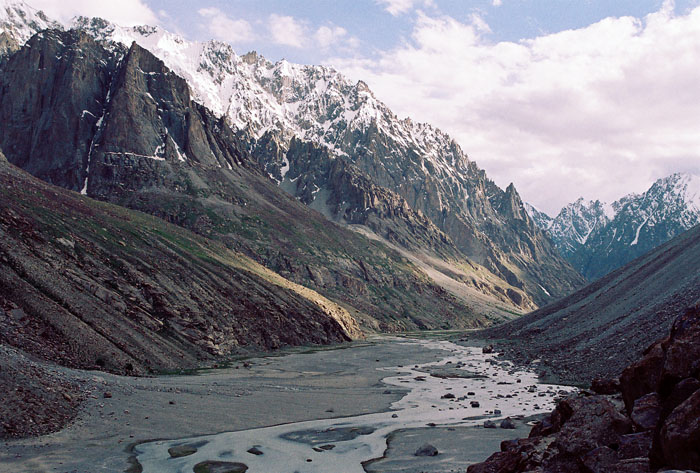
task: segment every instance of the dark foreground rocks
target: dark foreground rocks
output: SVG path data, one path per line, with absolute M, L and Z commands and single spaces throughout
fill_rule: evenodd
M 482 463 L 470 466 L 467 473 L 509 473 L 528 472 L 551 473 L 577 472 L 584 473 L 639 473 L 676 470 L 687 471 L 700 471 L 700 306 L 695 306 L 674 321 L 670 335 L 647 349 L 642 359 L 626 368 L 618 380 L 596 380 L 593 391 L 585 391 L 579 396 L 561 401 L 553 412 L 532 430 L 528 438 L 502 442 L 500 452 L 494 454 Z

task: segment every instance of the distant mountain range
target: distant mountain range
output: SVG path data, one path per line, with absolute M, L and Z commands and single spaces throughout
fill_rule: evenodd
M 100 19 L 77 18 L 69 25 L 59 25 L 22 2 L 5 1 L 0 13 L 6 47 L 1 112 L 7 124 L 0 133 L 0 145 L 11 162 L 52 183 L 95 197 L 146 211 L 201 232 L 224 235 L 274 271 L 294 273 L 294 281 L 324 290 L 342 287 L 342 279 L 322 274 L 338 270 L 328 261 L 320 268 L 290 269 L 309 259 L 305 244 L 286 250 L 292 241 L 259 250 L 259 237 L 269 238 L 264 217 L 245 207 L 246 220 L 241 222 L 240 211 L 229 208 L 250 203 L 226 183 L 237 166 L 260 169 L 277 188 L 336 223 L 388 244 L 463 303 L 503 315 L 528 309 L 569 293 L 584 282 L 527 214 L 513 185 L 502 191 L 461 150 L 451 138 L 431 126 L 398 119 L 362 82 L 351 84 L 332 68 L 269 62 L 253 52 L 240 57 L 227 45 L 216 41 L 193 43 L 157 27 L 122 28 Z M 24 41 L 43 29 L 26 48 L 20 49 Z M 409 314 L 416 308 L 401 304 Z M 33 107 L 18 107 L 21 100 Z M 318 241 L 311 231 L 308 241 Z M 399 321 L 388 326 L 407 326 Z M 286 219 L 274 217 L 276 225 Z
M 700 223 L 700 176 L 684 173 L 677 173 L 658 180 L 645 193 L 628 195 L 609 205 L 596 201 L 586 201 L 582 198 L 564 207 L 554 219 L 530 205 L 525 206 L 537 225 L 548 233 L 563 256 L 580 272 L 590 280 L 596 279 L 644 254 Z

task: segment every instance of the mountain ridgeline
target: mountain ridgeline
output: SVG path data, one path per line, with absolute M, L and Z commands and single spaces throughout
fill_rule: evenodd
M 385 331 L 480 326 L 508 318 L 569 293 L 584 282 L 530 217 L 513 185 L 502 191 L 448 136 L 431 126 L 398 119 L 361 81 L 352 85 L 333 68 L 270 62 L 253 52 L 240 57 L 226 44 L 215 42 L 192 43 L 156 27 L 122 28 L 100 19 L 77 18 L 66 28 L 20 2 L 5 2 L 1 16 L 5 40 L 0 78 L 0 146 L 10 162 L 49 183 L 98 199 L 148 213 L 217 241 L 249 257 L 289 281 L 310 288 L 343 305 L 366 328 Z
M 291 281 L 313 288 L 350 308 L 353 315 L 371 328 L 390 331 L 420 328 L 465 327 L 489 323 L 488 317 L 479 314 L 437 285 L 396 251 L 332 223 L 285 193 L 263 173 L 246 149 L 250 146 L 229 127 L 223 118 L 216 118 L 205 107 L 192 100 L 187 83 L 148 51 L 133 43 L 129 49 L 116 45 L 107 50 L 85 32 L 49 30 L 38 34 L 8 60 L 0 75 L 0 116 L 6 122 L 0 133 L 0 141 L 8 160 L 50 183 L 100 199 L 146 212 L 221 241 L 261 263 Z
M 78 18 L 72 26 L 88 32 L 106 45 L 113 41 L 124 44 L 134 41 L 163 60 L 168 67 L 187 81 L 195 101 L 204 104 L 217 116 L 224 117 L 234 130 L 249 137 L 250 150 L 263 165 L 267 173 L 283 187 L 309 204 L 337 192 L 330 188 L 335 182 L 326 182 L 311 156 L 287 156 L 294 138 L 328 148 L 330 158 L 343 160 L 365 175 L 372 184 L 386 189 L 403 198 L 413 211 L 420 212 L 451 239 L 453 246 L 473 263 L 483 266 L 502 279 L 515 291 L 539 304 L 568 293 L 583 283 L 583 279 L 564 261 L 550 242 L 522 209 L 522 203 L 514 188 L 509 193 L 499 188 L 469 159 L 449 136 L 428 125 L 400 119 L 378 99 L 362 81 L 352 84 L 333 68 L 292 64 L 284 60 L 273 63 L 255 53 L 238 56 L 229 45 L 214 41 L 203 43 L 191 42 L 157 27 L 122 28 L 100 19 Z M 351 201 L 340 198 L 346 207 L 342 210 L 356 213 L 371 212 L 373 207 L 350 209 Z M 309 172 L 315 175 L 292 181 L 293 177 Z M 320 209 L 327 208 L 327 201 L 315 202 Z M 317 189 L 307 185 L 312 180 Z
M 700 223 L 700 177 L 686 173 L 677 173 L 658 180 L 644 193 L 628 195 L 610 205 L 595 201 L 586 201 L 582 198 L 564 207 L 554 219 L 528 205 L 527 210 L 540 227 L 548 232 L 562 254 L 574 267 L 592 281 L 620 267 Z
M 0 132 L 0 145 L 10 161 L 50 183 L 153 214 L 206 235 L 213 235 L 294 281 L 329 292 L 374 317 L 380 306 L 392 313 L 384 328 L 433 327 L 443 315 L 435 314 L 431 322 L 404 316 L 417 310 L 407 301 L 398 305 L 380 303 L 390 296 L 344 281 L 359 275 L 355 267 L 363 252 L 348 251 L 355 261 L 351 266 L 331 264 L 335 242 L 318 252 L 310 248 L 321 243 L 296 227 L 320 218 L 298 220 L 285 208 L 293 204 L 273 189 L 273 185 L 333 221 L 385 242 L 410 259 L 417 255 L 424 269 L 408 271 L 422 281 L 430 281 L 424 273 L 438 271 L 441 286 L 459 301 L 447 308 L 467 307 L 473 313 L 473 293 L 486 302 L 491 317 L 526 310 L 568 293 L 583 283 L 583 279 L 567 264 L 526 212 L 514 186 L 502 191 L 446 135 L 431 126 L 398 119 L 361 81 L 353 85 L 331 68 L 270 62 L 254 53 L 238 57 L 229 46 L 218 42 L 192 43 L 156 27 L 122 28 L 99 19 L 77 18 L 67 31 L 20 2 L 5 11 L 4 31 L 19 44 L 36 29 L 48 28 L 3 60 L 1 116 L 8 125 Z M 348 289 L 362 292 L 375 302 L 360 305 Z M 396 276 L 383 269 L 376 276 L 386 284 Z M 285 215 L 264 216 L 269 208 L 277 208 Z M 268 205 L 248 205 L 261 199 L 276 200 Z M 375 277 L 360 269 L 363 279 Z M 452 326 L 451 317 L 438 326 Z M 425 306 L 421 318 L 433 310 Z M 253 176 L 254 186 L 244 182 Z

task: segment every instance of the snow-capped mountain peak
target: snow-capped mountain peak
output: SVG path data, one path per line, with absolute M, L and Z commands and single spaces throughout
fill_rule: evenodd
M 35 33 L 42 30 L 52 28 L 62 28 L 59 23 L 50 19 L 41 11 L 34 9 L 26 3 L 20 0 L 0 0 L 0 31 L 3 31 L 10 35 L 19 45 L 23 44 Z
M 535 206 L 529 203 L 524 202 L 524 207 L 529 216 L 530 216 L 538 227 L 544 230 L 549 230 L 553 223 L 554 219 L 544 212 Z
M 184 79 L 193 98 L 246 137 L 247 146 L 267 173 L 280 184 L 297 192 L 297 185 L 289 182 L 308 170 L 313 153 L 305 155 L 306 162 L 292 161 L 287 157 L 295 138 L 328 149 L 331 161 L 346 162 L 378 186 L 396 192 L 413 211 L 421 212 L 447 233 L 461 251 L 499 276 L 517 279 L 516 285 L 535 295 L 542 302 L 568 291 L 580 283 L 580 276 L 564 263 L 554 248 L 520 209 L 521 201 L 516 191 L 504 192 L 473 163 L 450 136 L 429 125 L 399 118 L 361 81 L 353 83 L 332 67 L 301 65 L 284 60 L 272 62 L 253 52 L 240 56 L 230 46 L 216 41 L 194 42 L 158 27 L 120 27 L 104 20 L 78 17 L 66 27 L 85 31 L 117 54 L 134 42 L 164 62 L 167 68 Z M 328 173 L 321 182 L 321 176 L 306 176 L 309 206 L 320 193 L 315 184 L 337 185 Z M 560 269 L 555 279 L 532 269 L 544 262 Z M 520 269 L 517 277 L 503 261 L 507 261 Z
M 565 256 L 572 254 L 582 245 L 586 244 L 591 234 L 603 227 L 610 221 L 610 216 L 611 207 L 599 201 L 586 200 L 582 197 L 564 207 L 552 221 L 547 230 L 557 246 Z
M 686 203 L 689 209 L 700 213 L 700 176 L 688 173 L 676 173 L 667 178 L 673 189 L 673 193 L 677 195 L 682 201 Z
M 283 59 L 273 63 L 253 51 L 240 57 L 230 45 L 216 41 L 192 42 L 158 27 L 121 27 L 99 19 L 77 18 L 69 27 L 84 29 L 100 40 L 117 42 L 129 46 L 133 40 L 163 60 L 168 67 L 186 79 L 196 100 L 220 116 L 224 116 L 234 128 L 248 130 L 256 139 L 268 133 L 281 137 L 283 146 L 293 136 L 327 146 L 337 155 L 347 155 L 347 135 L 357 130 L 364 131 L 373 126 L 402 146 L 417 150 L 423 159 L 429 160 L 433 167 L 447 174 L 467 171 L 467 158 L 449 136 L 428 124 L 416 123 L 409 119 L 400 120 L 386 105 L 380 102 L 364 82 L 352 83 L 336 70 L 326 66 L 312 66 L 295 64 Z

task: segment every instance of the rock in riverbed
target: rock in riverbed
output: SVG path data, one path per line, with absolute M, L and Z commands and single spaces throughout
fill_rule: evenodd
M 193 454 L 197 452 L 197 448 L 191 445 L 178 445 L 180 446 L 175 446 L 168 449 L 168 453 L 170 454 L 171 458 L 178 458 L 188 456 Z
M 437 448 L 432 445 L 428 444 L 424 444 L 419 448 L 416 451 L 414 455 L 417 456 L 421 457 L 430 456 L 437 456 L 439 453 L 437 449 Z
M 247 465 L 242 463 L 234 462 L 207 461 L 196 464 L 193 469 L 194 473 L 245 473 L 248 469 Z

